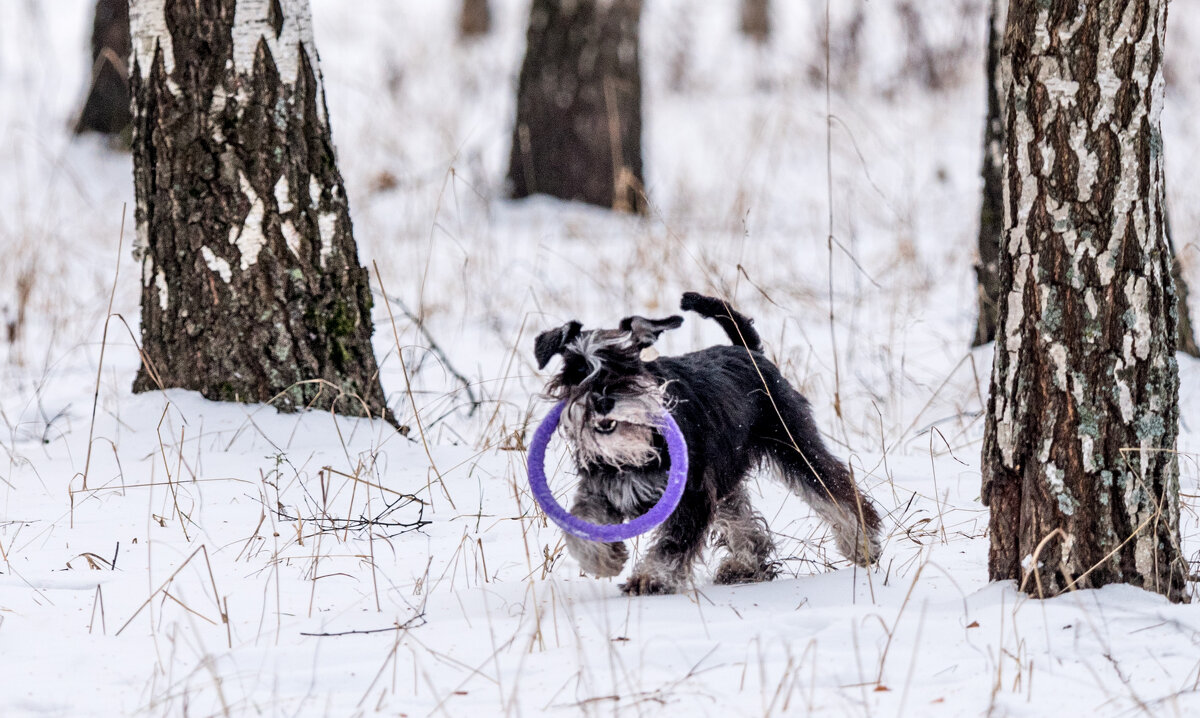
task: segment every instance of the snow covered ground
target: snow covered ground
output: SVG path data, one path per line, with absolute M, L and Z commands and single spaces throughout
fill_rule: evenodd
M 979 502 L 979 454 L 990 347 L 970 352 L 986 2 L 938 2 L 936 12 L 897 0 L 833 4 L 831 123 L 825 117 L 823 3 L 777 2 L 776 38 L 760 49 L 736 36 L 736 2 L 649 1 L 643 31 L 649 220 L 631 219 L 542 199 L 511 204 L 502 198 L 516 73 L 522 54 L 527 2 L 497 1 L 493 36 L 465 47 L 454 39 L 455 2 L 314 0 L 316 29 L 333 125 L 363 263 L 378 262 L 388 294 L 423 319 L 428 337 L 396 306 L 394 323 L 377 301 L 375 342 L 392 408 L 414 430 L 405 438 L 379 423 L 208 402 L 186 391 L 132 395 L 139 289 L 122 207 L 133 200 L 128 155 L 68 132 L 87 74 L 88 0 L 0 1 L 0 303 L 4 323 L 22 323 L 14 342 L 0 341 L 0 715 L 805 715 L 1191 715 L 1200 709 L 1200 610 L 1119 585 L 1036 602 L 986 578 L 986 510 Z M 821 426 L 889 517 L 884 560 L 875 572 L 849 567 L 806 506 L 763 476 L 757 501 L 777 535 L 785 576 L 770 584 L 718 588 L 703 568 L 690 595 L 624 599 L 613 581 L 584 578 L 526 491 L 523 441 L 547 407 L 530 351 L 535 333 L 569 319 L 607 326 L 626 314 L 668 315 L 687 288 L 728 294 L 757 321 L 772 354 L 815 406 Z M 1166 130 L 1172 220 L 1196 298 L 1200 298 L 1200 192 L 1190 173 L 1200 159 L 1199 2 L 1178 0 L 1171 5 Z M 1184 550 L 1194 566 L 1200 552 L 1200 363 L 1181 356 Z M 691 318 L 659 344 L 671 354 L 722 341 L 716 326 Z

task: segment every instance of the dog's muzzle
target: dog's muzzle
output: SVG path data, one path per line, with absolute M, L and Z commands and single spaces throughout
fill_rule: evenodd
M 597 433 L 604 434 L 612 434 L 616 430 L 618 423 L 616 420 L 609 418 L 603 418 L 594 422 L 594 427 Z

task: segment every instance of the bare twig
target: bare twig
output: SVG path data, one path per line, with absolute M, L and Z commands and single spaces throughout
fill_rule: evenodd
M 411 628 L 423 626 L 427 623 L 424 611 L 414 616 L 403 623 L 384 628 L 361 630 L 353 630 L 338 632 L 312 633 L 302 631 L 299 635 L 311 637 L 336 637 L 352 635 L 364 635 L 407 630 Z
M 385 302 L 398 308 L 405 317 L 409 319 L 424 337 L 428 345 L 428 349 L 437 357 L 444 369 L 462 384 L 471 406 L 467 416 L 473 416 L 483 402 L 476 396 L 472 382 L 454 367 L 446 353 L 434 338 L 421 318 L 415 313 L 399 297 L 390 297 L 382 291 L 376 292 L 372 292 L 383 298 Z

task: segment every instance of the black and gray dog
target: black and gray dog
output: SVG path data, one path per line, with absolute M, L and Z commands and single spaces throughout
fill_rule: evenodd
M 680 307 L 717 321 L 733 343 L 677 356 L 643 361 L 643 353 L 663 331 L 681 326 L 683 318 L 648 319 L 637 316 L 624 318 L 617 329 L 584 330 L 576 320 L 537 336 L 534 353 L 540 370 L 556 355 L 562 355 L 561 371 L 547 383 L 548 396 L 566 402 L 560 428 L 569 442 L 581 480 L 571 513 L 593 523 L 618 523 L 645 513 L 663 495 L 669 459 L 655 420 L 665 410 L 670 411 L 688 444 L 689 472 L 684 496 L 675 511 L 657 530 L 654 541 L 621 589 L 628 594 L 676 593 L 689 585 L 693 566 L 711 530 L 726 553 L 714 580 L 728 584 L 769 580 L 775 577 L 774 545 L 765 520 L 751 505 L 746 483 L 753 468 L 766 463 L 831 526 L 840 553 L 863 566 L 879 559 L 881 520 L 872 503 L 856 487 L 845 465 L 828 451 L 818 433 L 808 401 L 791 386 L 764 353 L 752 321 L 718 299 L 687 292 Z M 625 543 L 594 543 L 567 535 L 567 547 L 586 572 L 602 577 L 618 575 L 629 557 Z

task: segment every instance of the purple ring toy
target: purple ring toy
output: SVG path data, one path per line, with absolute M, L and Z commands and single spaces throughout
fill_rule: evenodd
M 548 486 L 544 470 L 545 454 L 549 440 L 558 426 L 565 403 L 560 402 L 546 416 L 535 432 L 528 454 L 528 472 L 530 485 L 534 498 L 549 518 L 567 533 L 586 540 L 601 542 L 613 542 L 622 541 L 649 531 L 664 522 L 677 507 L 681 499 L 687 482 L 688 462 L 687 446 L 681 431 L 669 412 L 663 412 L 659 427 L 666 441 L 670 460 L 667 485 L 660 500 L 646 513 L 625 523 L 617 524 L 594 524 L 576 517 L 558 504 Z

